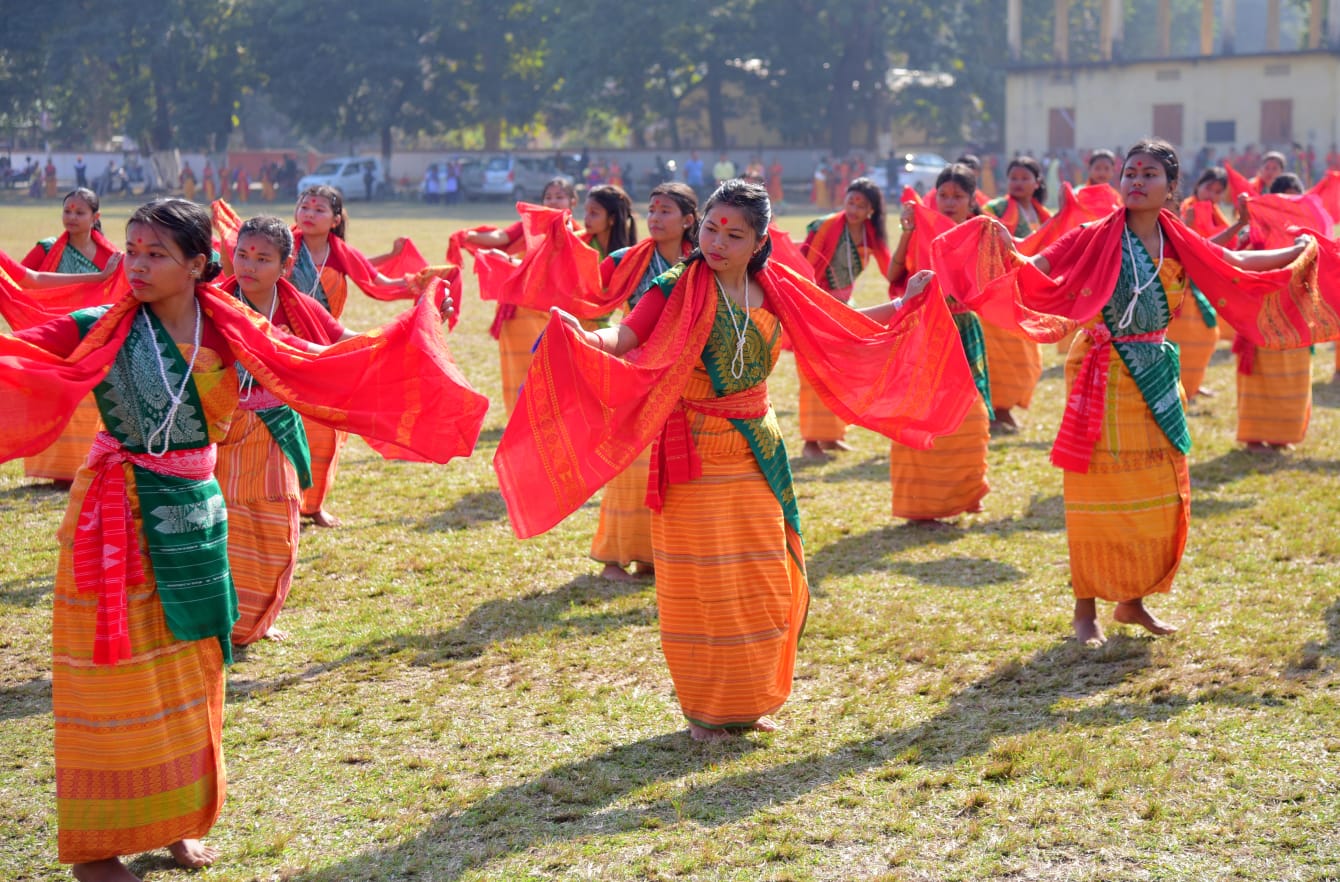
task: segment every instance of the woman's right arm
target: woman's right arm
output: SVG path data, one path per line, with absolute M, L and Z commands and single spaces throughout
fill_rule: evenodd
M 467 242 L 480 246 L 501 249 L 506 249 L 511 242 L 505 230 L 492 230 L 490 231 L 471 231 L 466 234 L 465 238 Z
M 593 331 L 585 329 L 577 317 L 557 307 L 551 307 L 552 314 L 571 327 L 590 345 L 612 355 L 621 356 L 638 346 L 639 340 L 633 330 L 625 325 L 598 329 Z

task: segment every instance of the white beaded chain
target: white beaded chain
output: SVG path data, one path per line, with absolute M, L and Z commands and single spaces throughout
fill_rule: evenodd
M 322 274 L 327 263 L 332 249 L 328 240 L 326 252 L 320 266 L 316 267 L 315 280 L 311 288 L 307 291 L 307 295 L 315 298 L 316 292 L 321 286 L 321 282 Z M 307 250 L 310 258 L 312 257 L 311 250 L 304 241 L 304 246 Z M 315 262 L 313 258 L 313 264 L 315 267 Z
M 249 371 L 242 384 L 241 393 L 239 397 L 239 402 L 249 402 L 255 385 L 255 378 Z M 272 325 L 276 310 L 278 299 L 277 286 L 272 291 L 272 297 L 267 319 Z M 245 302 L 243 294 L 239 288 L 235 294 L 239 301 Z
M 1127 328 L 1133 320 L 1135 309 L 1140 295 L 1158 280 L 1164 260 L 1164 237 L 1161 226 L 1158 224 L 1159 242 L 1159 254 L 1157 264 L 1152 275 L 1143 285 L 1139 284 L 1132 244 L 1132 237 L 1128 228 L 1124 231 L 1123 240 L 1131 262 L 1133 290 L 1133 296 L 1117 327 L 1123 329 Z
M 161 457 L 168 452 L 171 442 L 171 430 L 177 413 L 184 398 L 187 384 L 191 382 L 194 366 L 200 349 L 201 335 L 201 308 L 198 298 L 195 302 L 195 325 L 193 337 L 193 352 L 181 385 L 174 395 L 167 377 L 165 362 L 155 343 L 156 362 L 160 376 L 171 403 L 164 421 L 146 440 L 146 451 L 150 456 Z M 152 339 L 157 340 L 146 309 L 143 313 L 146 326 Z M 164 447 L 156 452 L 152 449 L 153 441 L 162 434 L 164 440 Z
M 725 292 L 718 278 L 717 283 L 718 289 L 726 302 L 728 313 L 732 328 L 736 336 L 735 352 L 731 364 L 731 374 L 734 379 L 741 379 L 744 374 L 745 363 L 744 352 L 745 341 L 750 323 L 749 300 L 749 279 L 746 271 L 744 286 L 744 298 L 745 302 L 743 320 L 743 325 L 737 325 L 731 299 Z

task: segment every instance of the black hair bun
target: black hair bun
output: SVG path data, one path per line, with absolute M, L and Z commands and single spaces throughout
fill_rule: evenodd
M 219 262 L 211 260 L 205 266 L 200 275 L 200 281 L 207 283 L 212 281 L 222 273 L 222 267 Z

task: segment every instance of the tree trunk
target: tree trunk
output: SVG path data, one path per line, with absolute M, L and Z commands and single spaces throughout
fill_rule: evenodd
M 724 115 L 724 103 L 719 62 L 709 62 L 708 73 L 704 80 L 704 86 L 707 91 L 710 137 L 713 150 L 720 151 L 728 149 Z
M 386 123 L 381 130 L 381 153 L 384 171 L 388 181 L 390 177 L 390 167 L 393 143 L 392 138 L 392 127 L 390 123 Z
M 484 121 L 483 125 L 484 131 L 484 148 L 488 151 L 498 151 L 500 148 L 501 140 L 502 120 L 498 118 L 492 118 Z

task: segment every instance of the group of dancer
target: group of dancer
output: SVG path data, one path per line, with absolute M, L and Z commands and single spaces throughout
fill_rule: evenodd
M 1188 431 L 1177 346 L 1168 339 L 1179 316 L 1208 305 L 1261 357 L 1340 337 L 1337 247 L 1322 227 L 1280 246 L 1230 251 L 1199 234 L 1204 205 L 1189 204 L 1194 229 L 1168 210 L 1181 185 L 1178 157 L 1168 144 L 1149 139 L 1108 160 L 1120 190 L 1101 180 L 1064 197 L 1049 232 L 1040 171 L 1021 159 L 1008 170 L 1009 195 L 984 207 L 970 163 L 946 167 L 929 199 L 905 198 L 898 247 L 889 251 L 882 193 L 863 179 L 850 182 L 842 211 L 814 222 L 800 249 L 772 225 L 767 189 L 741 179 L 724 182 L 700 208 L 691 188 L 670 182 L 651 191 L 641 241 L 631 199 L 610 184 L 588 192 L 579 225 L 572 186 L 555 180 L 512 228 L 454 234 L 448 264 L 397 276 L 347 246 L 338 192 L 301 193 L 293 225 L 265 215 L 234 223 L 186 200 L 156 200 L 131 215 L 123 256 L 69 215 L 98 216 L 85 191 L 67 196 L 67 233 L 43 247 L 38 271 L 5 266 L 3 312 L 17 333 L 0 338 L 0 412 L 23 415 L 25 430 L 0 442 L 0 459 L 31 455 L 50 447 L 90 391 L 101 423 L 71 479 L 52 615 L 59 853 L 79 880 L 134 880 L 120 856 L 166 846 L 183 867 L 206 866 L 218 853 L 201 843 L 222 808 L 222 673 L 234 647 L 272 634 L 295 565 L 300 515 L 333 524 L 316 492 L 328 492 L 343 432 L 359 433 L 382 455 L 439 463 L 471 452 L 488 405 L 453 365 L 440 324 L 452 317 L 461 252 L 473 253 L 482 295 L 494 301 L 508 421 L 493 462 L 514 529 L 521 538 L 545 532 L 605 488 L 592 554 L 612 579 L 654 573 L 662 649 L 691 737 L 710 741 L 777 726 L 771 717 L 787 700 L 810 599 L 791 462 L 766 383 L 786 345 L 801 374 L 804 453 L 827 457 L 852 423 L 888 436 L 895 516 L 922 520 L 981 510 L 990 427 L 1031 396 L 998 398 L 990 328 L 1027 348 L 1068 339 L 1066 410 L 1050 460 L 1062 469 L 1077 639 L 1102 642 L 1096 600 L 1115 602 L 1114 619 L 1163 635 L 1175 629 L 1145 608 L 1145 597 L 1169 590 L 1185 546 L 1189 518 Z M 350 279 L 376 298 L 410 297 L 414 305 L 372 334 L 355 334 L 338 322 Z M 871 258 L 890 279 L 890 299 L 858 310 L 845 301 Z M 224 251 L 234 275 L 220 279 L 214 244 Z M 1238 222 L 1255 224 L 1256 203 L 1246 198 Z

